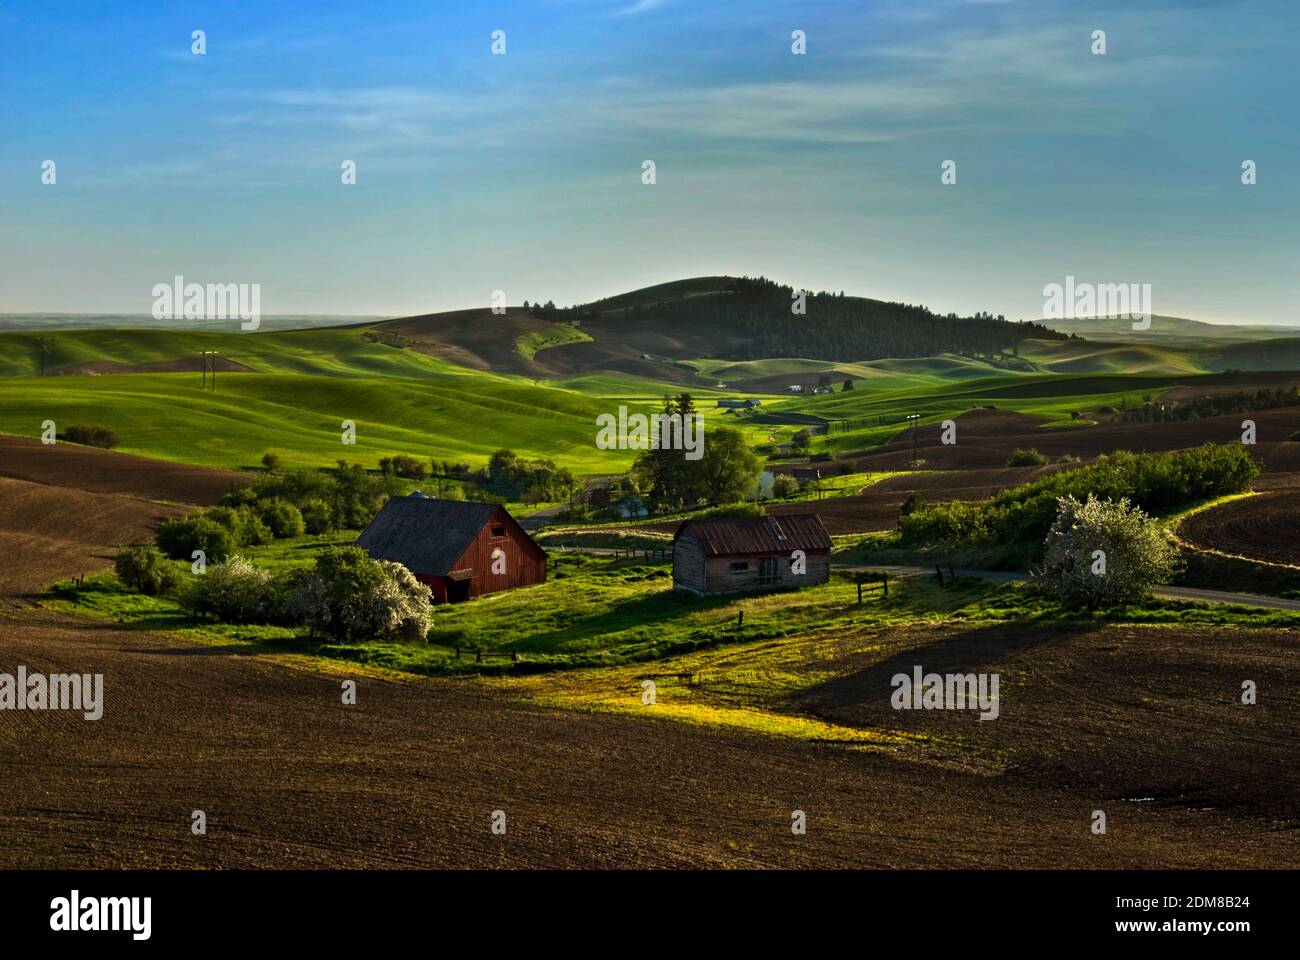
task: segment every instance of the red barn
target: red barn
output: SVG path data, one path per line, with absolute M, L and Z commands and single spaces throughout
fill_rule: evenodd
M 432 499 L 418 491 L 407 496 L 391 498 L 361 534 L 356 543 L 375 558 L 403 564 L 424 584 L 429 585 L 437 602 L 457 602 L 505 589 L 546 581 L 546 553 L 501 505 Z

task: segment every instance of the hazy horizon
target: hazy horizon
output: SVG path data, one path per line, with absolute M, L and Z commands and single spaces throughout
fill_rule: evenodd
M 742 274 L 966 315 L 980 310 L 1026 321 L 1042 317 L 1043 287 L 1072 275 L 1085 282 L 1151 284 L 1153 313 L 1228 324 L 1287 325 L 1296 322 L 1295 220 L 1300 203 L 1300 133 L 1288 84 L 1300 17 L 1281 0 L 1102 2 L 1081 13 L 1065 0 L 880 0 L 808 4 L 763 0 L 735 9 L 675 0 L 553 0 L 419 8 L 402 1 L 173 6 L 152 0 L 88 7 L 20 0 L 0 10 L 0 210 L 0 313 L 148 314 L 153 286 L 179 275 L 198 283 L 258 283 L 266 315 L 407 316 L 488 304 L 496 289 L 512 304 L 537 299 L 576 304 L 683 277 Z M 1242 185 L 1242 162 L 1257 163 L 1258 183 Z M 941 164 L 956 162 L 956 183 L 941 184 Z M 1093 31 L 1106 31 L 1106 54 L 1093 55 Z M 192 53 L 192 31 L 205 30 L 206 53 Z M 341 183 L 343 162 L 356 162 L 356 184 Z M 792 53 L 792 32 L 804 31 L 807 53 Z M 645 160 L 656 162 L 656 183 L 641 183 Z M 44 162 L 56 162 L 57 182 L 41 183 Z M 496 30 L 505 31 L 505 55 L 491 53 Z

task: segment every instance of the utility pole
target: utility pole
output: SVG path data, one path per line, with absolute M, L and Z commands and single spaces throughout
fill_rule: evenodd
M 53 341 L 44 337 L 39 337 L 40 353 L 40 376 L 44 376 L 46 372 L 46 361 L 48 357 L 52 365 L 53 356 L 51 348 Z
M 917 429 L 920 417 L 919 411 L 912 414 L 907 416 L 906 419 L 912 421 L 912 464 L 915 465 L 917 460 Z
M 215 393 L 215 383 L 216 361 L 218 355 L 218 351 L 213 350 L 211 351 L 204 351 L 200 354 L 203 362 L 203 389 L 207 389 L 207 375 L 210 369 L 212 376 L 211 389 Z

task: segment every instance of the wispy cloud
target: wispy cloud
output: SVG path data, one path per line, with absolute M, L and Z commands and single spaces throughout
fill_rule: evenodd
M 666 4 L 667 0 L 637 0 L 631 6 L 625 7 L 615 11 L 615 16 L 633 16 L 648 12 L 660 8 Z

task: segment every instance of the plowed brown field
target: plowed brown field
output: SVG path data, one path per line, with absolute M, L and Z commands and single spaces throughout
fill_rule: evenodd
M 539 710 L 511 701 L 490 684 L 450 681 L 384 682 L 360 676 L 357 705 L 341 705 L 339 678 L 216 647 L 197 646 L 0 602 L 0 665 L 104 673 L 106 707 L 99 722 L 64 713 L 0 712 L 5 788 L 0 791 L 0 867 L 340 867 L 344 866 L 567 867 L 1081 867 L 1300 867 L 1300 777 L 1292 726 L 1300 698 L 1287 673 L 1289 650 L 1277 634 L 1016 626 L 990 634 L 940 627 L 846 637 L 831 667 L 843 673 L 788 706 L 850 723 L 899 725 L 967 738 L 970 747 L 925 759 L 609 714 Z M 969 713 L 930 711 L 900 717 L 887 707 L 888 673 L 903 662 L 1002 670 L 1002 716 L 985 724 Z M 1254 708 L 1236 704 L 1239 679 L 1248 675 L 1268 692 Z M 790 810 L 808 814 L 808 836 L 790 835 Z M 507 835 L 492 835 L 488 818 L 498 808 L 508 815 Z M 1107 836 L 1088 833 L 1095 808 L 1108 814 Z M 195 809 L 207 813 L 207 836 L 189 832 Z
M 961 624 L 852 630 L 806 665 L 820 679 L 776 708 L 853 725 L 927 730 L 947 744 L 921 754 L 868 751 L 634 716 L 538 709 L 519 702 L 493 682 L 379 678 L 288 656 L 247 655 L 247 647 L 202 645 L 59 613 L 16 595 L 32 577 L 78 572 L 115 537 L 147 527 L 161 506 L 123 495 L 79 491 L 9 479 L 0 493 L 10 533 L 33 532 L 0 555 L 0 669 L 104 674 L 105 716 L 96 722 L 65 712 L 0 711 L 0 867 L 992 867 L 1300 867 L 1300 770 L 1293 731 L 1300 695 L 1291 677 L 1296 638 L 1277 630 L 1081 627 L 1021 623 L 980 631 Z M 917 663 L 929 669 L 995 670 L 1002 675 L 1001 716 L 993 723 L 959 711 L 894 712 L 887 707 L 891 672 Z M 193 503 L 212 495 L 213 480 L 199 476 L 191 490 L 173 475 L 170 499 Z M 1263 693 L 1256 707 L 1237 703 L 1241 678 L 1255 679 Z M 341 704 L 340 679 L 358 679 L 357 705 Z M 1107 811 L 1108 833 L 1099 838 L 1088 831 L 1095 808 Z M 789 832 L 794 808 L 808 815 L 807 836 Z M 193 810 L 207 813 L 207 836 L 190 833 Z M 508 814 L 506 836 L 488 828 L 494 809 Z M 119 461 L 118 486 L 138 485 Z
M 153 500 L 202 505 L 215 505 L 236 480 L 246 478 L 246 474 L 157 460 L 63 442 L 47 446 L 34 439 L 0 435 L 0 476 L 99 493 L 120 494 Z
M 1300 565 L 1300 489 L 1285 489 L 1237 500 L 1194 514 L 1183 521 L 1179 528 L 1179 536 L 1194 546 L 1270 562 Z

